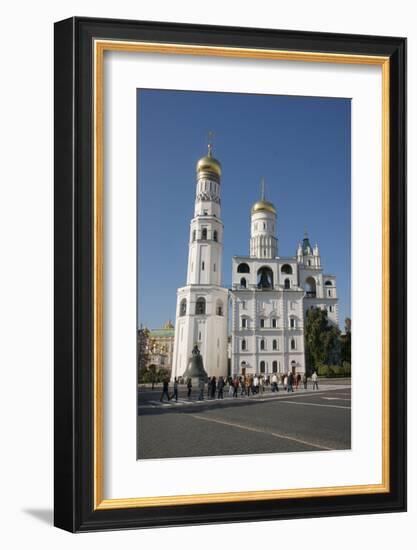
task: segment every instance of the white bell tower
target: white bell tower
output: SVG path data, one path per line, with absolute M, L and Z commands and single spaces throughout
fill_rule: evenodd
M 189 249 L 186 286 L 177 290 L 177 301 L 172 379 L 183 375 L 195 343 L 199 347 L 208 376 L 227 376 L 227 334 L 228 290 L 221 286 L 223 235 L 223 225 L 220 215 L 220 204 L 221 166 L 218 160 L 213 157 L 213 145 L 209 139 L 207 155 L 198 160 L 196 167 L 196 189 L 194 215 L 190 224 Z
M 261 198 L 252 206 L 251 213 L 251 228 L 250 251 L 250 256 L 256 258 L 273 259 L 277 257 L 278 251 L 278 242 L 275 236 L 276 232 L 276 210 L 273 204 L 265 200 L 264 180 L 262 178 L 261 187 Z

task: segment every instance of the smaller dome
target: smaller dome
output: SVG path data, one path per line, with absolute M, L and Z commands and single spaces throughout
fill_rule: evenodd
M 272 213 L 276 216 L 276 210 L 274 206 L 271 202 L 262 199 L 258 201 L 253 205 L 251 210 L 252 214 L 259 212 L 264 211 Z
M 220 162 L 209 154 L 209 155 L 203 157 L 199 159 L 197 163 L 196 168 L 197 173 L 200 172 L 213 172 L 219 176 L 217 177 L 221 177 L 221 166 Z

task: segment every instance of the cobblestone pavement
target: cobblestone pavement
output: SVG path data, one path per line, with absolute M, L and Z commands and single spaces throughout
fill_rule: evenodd
M 185 387 L 180 388 L 178 403 L 174 400 L 160 402 L 161 389 L 141 388 L 138 393 L 138 458 L 165 458 L 309 451 L 324 451 L 349 449 L 351 442 L 351 395 L 350 380 L 319 382 L 319 390 L 300 389 L 288 394 L 281 388 L 277 394 L 268 389 L 258 395 L 230 397 L 226 391 L 223 399 L 207 399 L 207 393 L 203 402 L 197 400 L 197 390 L 193 391 L 191 399 L 187 399 Z

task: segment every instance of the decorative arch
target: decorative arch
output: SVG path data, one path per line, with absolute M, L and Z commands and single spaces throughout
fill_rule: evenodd
M 250 273 L 250 269 L 248 264 L 246 263 L 240 263 L 237 268 L 237 272 L 240 273 Z
M 316 280 L 312 277 L 308 277 L 305 282 L 305 287 L 306 295 L 309 297 L 316 297 Z
M 206 302 L 205 298 L 201 297 L 197 299 L 196 303 L 196 307 L 195 311 L 196 315 L 202 315 L 206 313 Z
M 333 286 L 333 285 L 332 281 L 328 280 L 325 281 L 325 286 Z
M 292 265 L 287 264 L 283 264 L 281 268 L 281 273 L 290 275 L 293 274 L 293 270 L 291 266 Z
M 258 270 L 257 275 L 257 287 L 261 289 L 273 289 L 274 284 L 273 277 L 273 272 L 271 268 L 267 266 L 263 266 Z

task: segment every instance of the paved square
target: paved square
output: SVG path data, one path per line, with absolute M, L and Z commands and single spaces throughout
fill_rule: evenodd
M 178 401 L 160 402 L 161 389 L 141 388 L 138 392 L 138 459 L 144 459 L 290 452 L 342 450 L 351 448 L 351 393 L 350 380 L 320 382 L 319 390 L 299 389 L 289 394 L 280 389 L 278 393 L 271 392 L 269 388 L 262 394 L 232 398 L 226 394 L 224 399 L 208 400 L 205 394 L 205 401 L 198 401 L 196 388 L 188 401 L 185 387 L 180 388 Z

